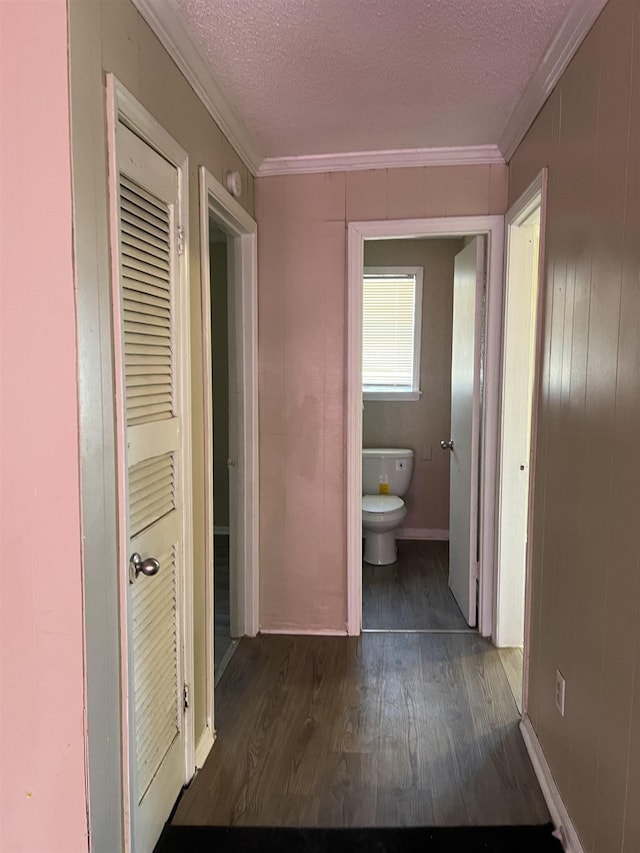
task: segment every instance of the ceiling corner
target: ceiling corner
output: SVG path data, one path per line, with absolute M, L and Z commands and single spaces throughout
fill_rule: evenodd
M 540 64 L 532 76 L 505 127 L 499 139 L 498 146 L 506 162 L 510 160 L 544 104 L 606 4 L 607 0 L 582 0 L 571 6 L 560 28 L 549 45 Z
M 162 44 L 203 103 L 205 107 L 252 174 L 257 175 L 263 159 L 253 138 L 230 103 L 224 95 L 189 33 L 183 25 L 180 13 L 174 0 L 132 0 L 135 6 Z

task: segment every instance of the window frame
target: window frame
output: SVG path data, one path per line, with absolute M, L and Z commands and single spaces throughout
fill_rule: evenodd
M 368 276 L 394 276 L 411 275 L 415 277 L 413 358 L 412 373 L 412 385 L 410 390 L 395 390 L 390 387 L 379 390 L 366 390 L 361 376 L 362 396 L 363 401 L 418 401 L 422 394 L 420 387 L 420 372 L 422 321 L 422 307 L 424 272 L 424 266 L 406 266 L 390 265 L 388 266 L 364 266 L 363 271 L 363 278 L 362 287 L 364 292 L 364 278 Z

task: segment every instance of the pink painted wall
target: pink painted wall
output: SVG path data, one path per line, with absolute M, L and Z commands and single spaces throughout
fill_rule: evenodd
M 464 166 L 397 169 L 260 178 L 256 180 L 256 217 L 259 224 L 259 315 L 261 553 L 260 558 L 260 624 L 263 631 L 344 633 L 346 629 L 346 481 L 345 477 L 346 271 L 346 225 L 349 221 L 505 213 L 507 201 L 507 166 Z
M 87 850 L 81 564 L 76 369 L 76 337 L 72 254 L 70 148 L 67 67 L 67 10 L 65 1 L 11 2 L 0 2 L 1 226 L 1 289 L 0 332 L 2 387 L 0 422 L 1 456 L 2 587 L 0 618 L 1 679 L 0 762 L 1 772 L 0 849 L 6 853 L 57 853 Z

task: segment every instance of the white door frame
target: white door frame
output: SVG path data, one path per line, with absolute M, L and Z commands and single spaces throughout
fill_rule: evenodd
M 529 643 L 531 624 L 531 567 L 533 532 L 534 480 L 535 463 L 541 369 L 544 299 L 545 225 L 546 219 L 548 170 L 545 166 L 505 215 L 505 294 L 507 290 L 510 261 L 510 244 L 511 230 L 524 222 L 539 205 L 540 209 L 540 226 L 538 256 L 538 274 L 536 311 L 534 319 L 534 371 L 532 387 L 528 498 L 527 539 L 525 562 L 525 586 L 522 711 L 524 717 L 528 709 Z M 496 534 L 496 630 L 499 624 L 500 588 L 500 566 L 498 550 L 499 540 Z M 504 364 L 504 328 L 501 358 L 501 371 Z M 499 427 L 502 430 L 502 388 Z M 500 471 L 498 466 L 498 489 L 500 488 Z M 500 517 L 496 512 L 496 523 Z M 499 467 L 502 461 L 498 459 Z
M 119 120 L 176 168 L 178 176 L 178 202 L 185 246 L 188 246 L 188 156 L 170 135 L 124 86 L 109 72 L 106 76 L 106 111 L 109 169 L 109 214 L 112 294 L 114 336 L 120 332 L 119 302 L 117 193 L 118 175 L 116 156 L 116 128 Z M 127 461 L 122 352 L 121 344 L 114 340 L 113 356 L 114 360 L 116 472 L 120 630 L 120 650 L 124 849 L 129 852 L 132 846 L 132 798 L 130 771 L 130 744 L 133 733 L 130 717 L 131 700 L 129 686 L 130 653 L 128 639 L 127 599 L 129 582 L 128 569 Z M 183 463 L 181 467 L 183 507 L 183 549 L 180 579 L 184 598 L 180 616 L 183 633 L 184 649 L 182 664 L 183 679 L 187 685 L 193 685 L 193 582 L 191 468 L 191 402 L 188 250 L 178 257 L 177 294 L 181 346 L 179 374 L 180 398 L 179 402 L 183 434 Z M 195 770 L 193 711 L 192 702 L 184 715 L 185 733 L 184 782 L 188 782 Z
M 362 522 L 361 505 L 362 483 L 361 461 L 362 441 L 362 288 L 364 241 L 369 240 L 430 237 L 460 237 L 482 234 L 487 236 L 487 270 L 483 406 L 481 422 L 481 476 L 480 553 L 479 579 L 480 583 L 480 605 L 478 611 L 478 629 L 484 637 L 493 633 L 494 600 L 495 502 L 497 443 L 499 404 L 500 350 L 502 314 L 504 216 L 463 216 L 426 219 L 348 222 L 347 388 L 347 440 L 346 444 L 347 488 L 347 634 L 360 635 L 362 618 Z
M 259 628 L 259 515 L 257 311 L 257 223 L 207 169 L 201 165 L 199 171 L 200 193 L 200 240 L 205 456 L 205 584 L 207 729 L 197 748 L 197 765 L 201 766 L 214 740 L 214 659 L 213 544 L 214 526 L 212 385 L 211 372 L 211 319 L 209 225 L 210 214 L 231 239 L 232 251 L 229 255 L 230 285 L 233 291 L 230 309 L 232 328 L 230 368 L 233 372 L 237 399 L 230 403 L 230 454 L 237 481 L 235 498 L 230 505 L 230 531 L 235 559 L 234 576 L 230 592 L 231 622 L 240 636 L 255 636 Z

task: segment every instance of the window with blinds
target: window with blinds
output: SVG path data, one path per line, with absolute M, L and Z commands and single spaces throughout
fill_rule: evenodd
M 365 268 L 363 282 L 362 375 L 363 400 L 416 400 L 420 397 L 419 382 L 423 269 L 418 267 L 383 267 L 379 268 Z

